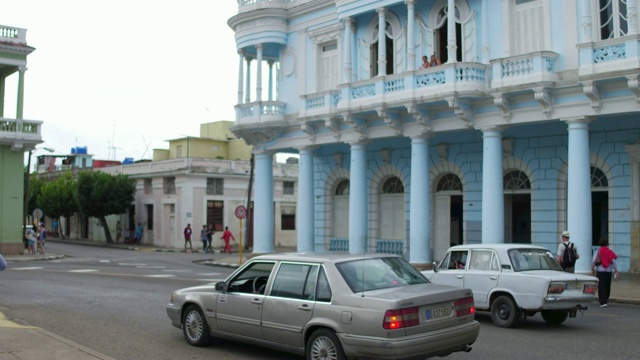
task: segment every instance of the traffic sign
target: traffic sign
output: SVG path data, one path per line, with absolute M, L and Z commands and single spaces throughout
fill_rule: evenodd
M 37 208 L 33 211 L 33 213 L 32 214 L 35 220 L 39 221 L 43 216 L 43 211 L 41 209 Z
M 247 208 L 241 205 L 235 209 L 235 214 L 237 218 L 242 219 L 246 218 L 247 212 Z

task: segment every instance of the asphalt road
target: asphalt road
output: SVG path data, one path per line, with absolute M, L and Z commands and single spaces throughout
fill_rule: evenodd
M 206 266 L 194 261 L 212 257 L 204 254 L 142 252 L 49 242 L 49 251 L 71 256 L 61 260 L 24 262 L 17 263 L 0 277 L 0 311 L 11 320 L 21 324 L 37 326 L 117 359 L 301 359 L 291 355 L 237 343 L 221 342 L 206 348 L 192 347 L 185 342 L 180 330 L 171 326 L 164 309 L 172 291 L 179 288 L 203 284 L 226 276 L 234 269 Z M 612 360 L 638 358 L 637 341 L 640 336 L 640 306 L 613 304 L 603 309 L 594 304 L 590 309 L 557 327 L 549 326 L 537 315 L 529 319 L 518 329 L 504 329 L 493 327 L 489 314 L 479 313 L 477 317 L 481 324 L 480 335 L 471 353 L 452 354 L 449 359 L 543 359 L 556 358 Z

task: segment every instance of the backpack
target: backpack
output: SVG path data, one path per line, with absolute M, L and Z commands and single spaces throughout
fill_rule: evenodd
M 565 243 L 562 244 L 566 247 L 563 253 L 562 262 L 561 266 L 566 267 L 574 267 L 576 262 L 576 254 L 573 243 L 569 243 L 569 246 Z

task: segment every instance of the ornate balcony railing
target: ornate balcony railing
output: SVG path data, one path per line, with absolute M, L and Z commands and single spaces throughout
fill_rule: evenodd
M 16 119 L 0 118 L 0 144 L 11 145 L 13 150 L 22 150 L 24 145 L 31 145 L 33 146 L 42 142 L 41 129 L 43 121 Z
M 238 5 L 240 10 L 243 11 L 250 7 L 259 8 L 286 8 L 289 4 L 295 0 L 238 0 Z
M 310 117 L 334 113 L 337 105 L 341 98 L 341 93 L 337 90 L 332 90 L 306 95 L 302 95 L 301 98 L 303 102 L 303 105 L 300 111 L 300 117 Z
M 623 37 L 588 43 L 578 44 L 580 62 L 579 69 L 579 76 L 588 78 L 604 74 L 619 73 L 624 76 L 625 72 L 635 73 L 640 66 L 640 35 L 628 35 Z
M 270 122 L 275 122 L 279 123 L 284 121 L 286 104 L 284 102 L 276 101 L 262 101 L 258 102 L 253 102 L 245 104 L 236 105 L 236 125 L 252 125 L 256 124 L 266 125 Z
M 0 42 L 4 42 L 22 44 L 26 44 L 26 29 L 19 28 L 2 25 L 0 25 Z
M 541 84 L 557 81 L 558 77 L 556 72 L 558 55 L 557 53 L 546 51 L 532 53 L 505 58 L 497 59 L 491 61 L 492 67 L 492 76 L 491 89 L 528 84 Z

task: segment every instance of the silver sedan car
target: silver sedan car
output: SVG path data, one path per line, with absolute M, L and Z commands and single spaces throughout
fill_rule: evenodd
M 173 293 L 166 311 L 173 325 L 181 329 L 187 342 L 195 346 L 206 346 L 213 338 L 230 339 L 276 349 L 305 356 L 309 359 L 344 359 L 358 357 L 397 359 L 446 355 L 458 351 L 470 351 L 479 333 L 479 323 L 474 320 L 475 309 L 471 290 L 433 284 L 400 256 L 381 254 L 349 255 L 322 254 L 274 254 L 254 257 L 223 281 L 208 285 L 183 289 Z

